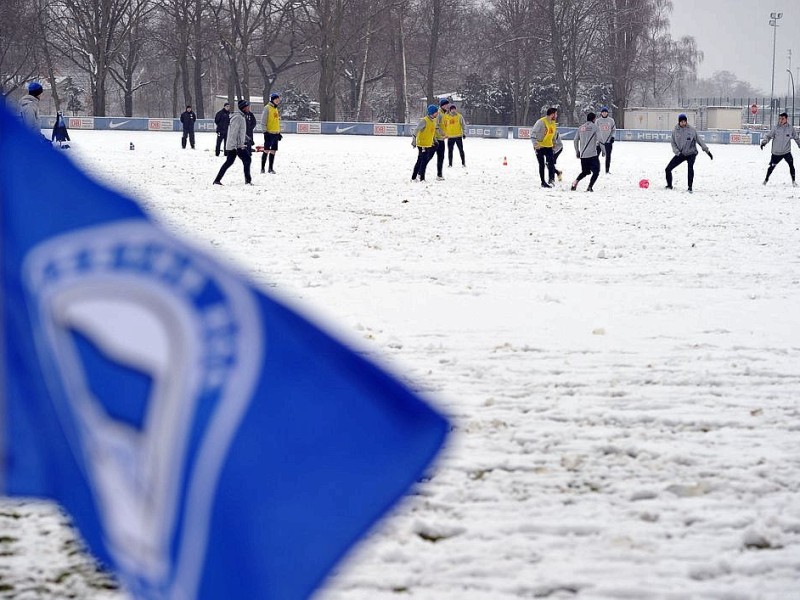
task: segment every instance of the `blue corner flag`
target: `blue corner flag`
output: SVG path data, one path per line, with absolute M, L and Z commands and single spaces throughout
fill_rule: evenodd
M 0 457 L 0 494 L 54 498 L 69 512 L 95 556 L 113 568 L 132 597 L 150 600 L 236 599 L 289 600 L 307 598 L 346 551 L 420 478 L 446 438 L 447 421 L 394 379 L 213 260 L 183 243 L 152 222 L 136 203 L 96 183 L 25 127 L 0 104 Z

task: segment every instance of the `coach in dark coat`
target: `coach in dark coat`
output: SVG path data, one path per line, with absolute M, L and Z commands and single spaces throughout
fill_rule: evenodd
M 195 146 L 194 126 L 196 119 L 196 115 L 192 109 L 191 105 L 187 105 L 185 111 L 181 114 L 180 118 L 183 128 L 183 133 L 181 142 L 182 148 L 186 149 L 186 142 L 188 137 L 192 150 Z
M 226 102 L 220 110 L 216 114 L 214 119 L 216 127 L 217 141 L 216 139 L 215 155 L 219 157 L 221 149 L 224 149 L 227 137 L 230 120 L 230 109 L 231 111 L 230 103 Z

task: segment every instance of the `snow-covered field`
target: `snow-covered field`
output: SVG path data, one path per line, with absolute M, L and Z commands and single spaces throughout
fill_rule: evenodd
M 611 175 L 601 175 L 593 194 L 568 191 L 579 166 L 569 141 L 559 164 L 566 176 L 555 190 L 540 189 L 528 141 L 466 139 L 468 169 L 445 167 L 445 182 L 436 182 L 434 163 L 424 184 L 409 181 L 415 155 L 407 138 L 284 136 L 272 176 L 254 172 L 255 187 L 245 187 L 238 160 L 219 187 L 210 185 L 221 161 L 212 154 L 213 135 L 198 134 L 198 150 L 180 150 L 180 134 L 73 131 L 72 156 L 102 179 L 135 194 L 170 229 L 228 257 L 262 285 L 318 319 L 407 380 L 452 416 L 455 428 L 447 449 L 428 480 L 364 542 L 318 594 L 316 600 L 509 600 L 513 598 L 648 599 L 800 599 L 800 189 L 791 187 L 786 164 L 779 165 L 769 186 L 761 187 L 769 154 L 755 147 L 712 146 L 715 161 L 699 156 L 694 195 L 686 194 L 685 165 L 676 171 L 676 191 L 663 190 L 663 169 L 672 154 L 667 144 L 617 143 Z M 0 596 L 22 600 L 63 598 L 122 599 L 77 553 L 59 515 L 37 505 L 10 503 L 0 506 Z M 43 179 L 40 193 L 57 193 L 57 187 Z M 650 178 L 651 189 L 638 189 L 640 178 Z

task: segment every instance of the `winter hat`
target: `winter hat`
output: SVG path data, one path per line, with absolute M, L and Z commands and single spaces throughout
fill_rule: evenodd
M 602 106 L 600 110 L 601 114 L 603 112 L 609 112 L 609 110 L 607 106 Z
M 428 115 L 431 116 L 437 113 L 438 112 L 438 108 L 436 105 L 432 104 L 428 106 L 427 111 Z
M 444 106 L 448 104 L 449 104 L 449 100 L 446 98 L 441 98 L 439 104 L 440 106 Z
M 40 95 L 43 91 L 42 85 L 38 82 L 35 81 L 28 84 L 27 88 L 30 95 L 36 96 Z
M 596 118 L 596 114 L 593 112 L 589 112 L 587 115 L 587 120 L 593 122 L 594 122 Z
M 681 113 L 681 114 L 678 115 L 678 122 L 683 121 L 687 121 L 688 123 L 688 119 L 686 114 Z
M 250 104 L 248 101 L 244 100 L 239 100 L 237 105 L 238 105 L 239 110 L 243 110 L 246 107 L 250 106 Z
M 270 96 L 270 101 L 276 100 L 275 99 L 280 97 L 280 94 L 276 93 L 272 93 Z

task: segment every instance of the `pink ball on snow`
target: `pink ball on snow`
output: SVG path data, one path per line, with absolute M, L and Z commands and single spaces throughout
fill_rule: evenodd
M 643 189 L 645 189 L 649 188 L 650 183 L 648 179 L 641 179 L 639 182 L 639 187 Z

